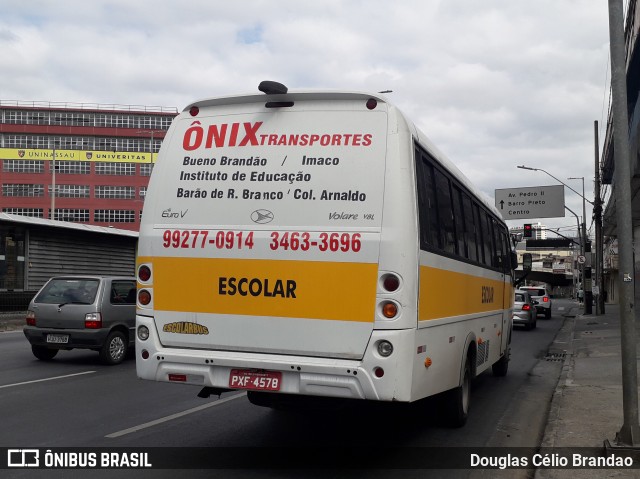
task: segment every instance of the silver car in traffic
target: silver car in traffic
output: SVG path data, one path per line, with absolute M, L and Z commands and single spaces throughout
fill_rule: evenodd
M 128 351 L 134 344 L 134 335 L 136 307 L 136 278 L 130 277 L 79 276 L 62 276 L 51 278 L 36 295 L 30 303 L 23 332 L 30 343 L 34 356 L 41 360 L 51 360 L 61 350 L 69 350 L 77 348 L 97 351 L 103 363 L 112 365 L 122 362 Z
M 528 291 L 524 290 L 515 290 L 514 297 L 513 320 L 513 325 L 523 325 L 526 330 L 530 330 L 536 328 L 536 320 L 537 316 L 536 307 L 537 302 L 533 299 Z

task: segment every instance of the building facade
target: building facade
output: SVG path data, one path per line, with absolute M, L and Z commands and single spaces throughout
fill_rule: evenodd
M 11 214 L 138 231 L 146 189 L 159 147 L 171 122 L 178 112 L 176 108 L 116 105 L 0 101 L 0 164 L 1 177 L 0 212 Z
M 640 13 L 639 0 L 629 0 L 626 4 L 626 12 L 624 29 L 626 68 L 626 83 L 628 126 L 628 142 L 630 166 L 630 192 L 632 216 L 632 234 L 635 245 L 634 264 L 634 278 L 640 278 L 640 257 L 637 246 L 640 239 L 640 35 Z M 629 272 L 620 272 L 618 265 L 618 248 L 633 249 L 633 245 L 618 245 L 618 224 L 616 206 L 616 153 L 614 148 L 612 111 L 610 107 L 603 147 L 600 168 L 600 173 L 603 187 L 610 189 L 603 212 L 603 232 L 604 238 L 600 246 L 604 258 L 601 284 L 609 302 L 618 302 L 620 285 L 623 275 Z M 635 287 L 635 302 L 640 301 L 640 288 Z

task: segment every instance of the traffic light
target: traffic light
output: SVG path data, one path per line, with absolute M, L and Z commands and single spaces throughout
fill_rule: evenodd
M 531 238 L 532 236 L 532 224 L 524 224 L 523 233 L 523 237 L 527 238 Z

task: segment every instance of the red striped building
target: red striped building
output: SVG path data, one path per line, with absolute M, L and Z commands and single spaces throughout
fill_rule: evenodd
M 169 126 L 178 112 L 176 108 L 115 105 L 40 102 L 0 101 L 0 212 L 137 231 L 139 227 L 144 197 L 157 152 Z

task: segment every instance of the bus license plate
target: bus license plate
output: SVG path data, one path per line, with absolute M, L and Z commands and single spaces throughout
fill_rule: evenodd
M 69 337 L 68 335 L 56 334 L 47 334 L 47 343 L 51 343 L 64 344 L 68 343 Z
M 282 378 L 282 373 L 274 371 L 256 371 L 236 369 L 232 369 L 230 373 L 229 382 L 229 387 L 236 389 L 261 390 L 266 391 L 276 391 L 280 390 Z

